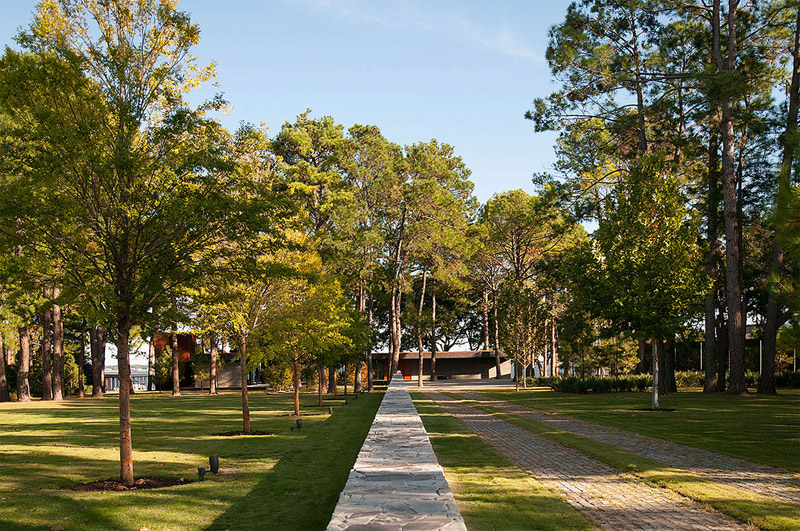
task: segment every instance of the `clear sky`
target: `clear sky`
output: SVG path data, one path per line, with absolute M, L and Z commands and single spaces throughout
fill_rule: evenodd
M 550 74 L 544 59 L 549 26 L 562 20 L 569 2 L 565 0 L 495 0 L 491 1 L 419 0 L 182 0 L 181 9 L 189 12 L 202 31 L 197 53 L 202 62 L 216 61 L 219 88 L 209 87 L 199 94 L 208 96 L 218 89 L 233 106 L 231 114 L 221 119 L 228 128 L 235 128 L 240 121 L 267 123 L 273 135 L 285 121 L 291 121 L 308 107 L 314 116 L 330 115 L 347 128 L 356 123 L 377 125 L 388 139 L 402 145 L 433 139 L 452 144 L 471 170 L 477 198 L 483 202 L 497 192 L 518 188 L 532 191 L 531 174 L 547 170 L 553 162 L 554 134 L 533 132 L 533 123 L 522 118 L 533 98 L 551 93 Z M 0 43 L 16 47 L 12 39 L 20 26 L 27 25 L 36 0 L 0 0 Z

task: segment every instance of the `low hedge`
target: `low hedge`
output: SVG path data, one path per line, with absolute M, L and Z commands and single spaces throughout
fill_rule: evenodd
M 652 376 L 645 374 L 628 374 L 630 375 L 588 377 L 583 379 L 574 376 L 556 377 L 536 377 L 528 378 L 528 385 L 534 386 L 549 387 L 556 391 L 574 393 L 598 393 L 634 391 L 643 392 L 652 386 Z M 702 387 L 704 382 L 704 373 L 697 371 L 679 371 L 675 373 L 677 387 Z M 776 387 L 800 387 L 800 372 L 788 372 L 775 375 Z M 747 371 L 745 375 L 746 385 L 750 387 L 758 386 L 758 372 Z

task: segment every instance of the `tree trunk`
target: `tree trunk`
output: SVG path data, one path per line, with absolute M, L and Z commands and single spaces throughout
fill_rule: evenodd
M 656 410 L 660 409 L 659 402 L 659 388 L 661 385 L 659 381 L 659 359 L 661 355 L 658 351 L 658 340 L 654 339 L 652 341 L 652 371 L 653 375 L 652 398 L 652 409 Z
M 329 370 L 329 390 L 332 390 L 333 394 L 333 399 L 337 399 L 338 397 L 337 381 L 335 368 L 331 367 Z
M 294 397 L 294 415 L 299 417 L 300 413 L 299 404 L 300 374 L 298 357 L 294 355 L 292 362 L 293 375 Z
M 417 335 L 419 355 L 418 360 L 418 387 L 422 389 L 424 354 L 424 350 L 422 324 L 422 314 L 427 282 L 427 269 L 423 268 L 423 276 L 418 313 Z
M 79 354 L 78 369 L 78 394 L 79 398 L 84 398 L 84 370 L 86 355 L 86 344 L 87 324 L 85 318 L 82 323 L 81 336 L 81 342 Z
M 370 392 L 374 391 L 373 372 L 373 362 L 372 351 L 368 349 L 367 354 L 367 369 L 368 391 Z M 368 324 L 370 331 L 372 331 L 373 321 L 373 298 L 371 292 L 369 297 L 368 312 Z
M 28 325 L 18 328 L 20 343 L 19 359 L 17 367 L 17 402 L 26 402 L 31 400 L 29 383 L 28 379 L 30 367 L 30 330 Z
M 557 335 L 557 327 L 555 317 L 551 317 L 550 324 L 550 334 L 551 356 L 551 368 L 550 377 L 557 377 L 559 374 L 558 344 Z
M 104 379 L 105 353 L 104 331 L 101 326 L 95 325 L 90 328 L 90 343 L 92 362 L 92 372 L 93 384 L 92 397 L 103 397 Z
M 320 391 L 324 394 L 328 392 L 327 378 L 328 378 L 324 365 L 320 362 L 318 365 L 318 371 L 319 385 Z
M 783 151 L 781 168 L 778 178 L 778 189 L 776 199 L 777 220 L 772 255 L 771 276 L 774 281 L 770 282 L 770 286 L 767 304 L 763 351 L 763 367 L 759 377 L 758 394 L 776 394 L 774 374 L 777 343 L 777 333 L 780 326 L 780 296 L 778 292 L 780 280 L 784 273 L 784 250 L 780 241 L 780 218 L 788 209 L 791 187 L 791 175 L 794 156 L 795 135 L 797 134 L 798 110 L 800 106 L 800 10 L 798 10 L 795 26 L 791 83 L 789 89 L 787 121 L 783 139 Z
M 360 314 L 366 319 L 367 310 L 366 293 L 364 283 L 364 279 L 359 279 L 358 304 L 358 309 Z M 362 376 L 363 362 L 362 360 L 358 360 L 355 365 L 354 380 L 354 393 L 360 393 L 363 389 Z
M 130 411 L 130 390 L 132 386 L 129 352 L 129 333 L 130 327 L 127 323 L 127 319 L 122 318 L 117 326 L 117 353 L 120 383 L 119 388 L 120 448 L 120 473 L 121 481 L 126 485 L 130 486 L 134 484 L 134 478 L 132 456 L 131 422 Z
M 717 392 L 725 392 L 726 388 L 727 377 L 726 375 L 729 357 L 728 350 L 728 343 L 727 324 L 725 320 L 720 320 L 717 337 L 718 337 L 717 345 L 718 347 L 717 356 Z M 721 312 L 724 310 L 720 309 L 718 310 Z
M 319 385 L 318 386 L 318 406 L 322 407 L 322 396 L 324 392 L 323 387 L 325 383 L 325 372 L 323 364 L 320 362 L 318 362 L 317 365 Z
M 62 401 L 66 393 L 64 368 L 65 364 L 64 353 L 64 335 L 62 313 L 60 305 L 54 302 L 52 309 L 53 327 L 53 399 L 56 401 Z M 58 299 L 60 295 L 60 288 L 57 286 L 53 288 L 53 297 L 54 301 Z
M 436 343 L 437 339 L 436 330 L 436 289 L 435 284 L 432 280 L 432 315 L 431 338 L 431 361 L 430 365 L 431 369 L 431 381 L 436 381 L 436 355 L 437 347 Z
M 395 316 L 396 306 L 395 302 L 396 296 L 396 289 L 394 285 L 392 285 L 391 290 L 389 312 L 389 361 L 390 365 L 389 370 L 389 375 L 385 375 L 387 381 L 389 381 L 399 360 L 399 354 L 397 354 L 398 358 L 396 362 L 395 342 L 396 328 L 395 329 L 396 321 Z
M 344 387 L 344 396 L 347 396 L 347 390 L 348 370 L 348 364 L 346 363 L 345 362 L 344 367 L 343 385 Z
M 170 342 L 172 354 L 172 396 L 181 396 L 180 389 L 179 357 L 178 352 L 177 324 L 175 324 L 174 329 L 170 334 Z
M 240 359 L 239 361 L 240 365 L 241 389 L 242 410 L 243 420 L 243 429 L 244 433 L 249 434 L 251 430 L 249 408 L 247 385 L 247 363 L 246 346 L 247 338 L 242 332 L 237 336 Z
M 155 334 L 156 333 L 152 332 L 148 347 L 148 364 L 147 387 L 148 391 L 154 391 L 155 369 Z
M 215 334 L 211 334 L 210 339 L 210 378 L 209 395 L 218 395 L 217 384 L 217 359 L 218 355 L 217 344 L 217 337 Z
M 497 302 L 495 299 L 493 306 L 493 313 L 494 335 L 494 342 L 493 346 L 494 348 L 495 362 L 497 370 L 496 378 L 499 379 L 502 377 L 501 372 L 500 365 L 501 367 L 500 359 L 499 336 L 499 328 L 498 311 Z
M 484 289 L 482 292 L 483 303 L 482 310 L 482 331 L 483 347 L 486 351 L 491 350 L 490 344 L 489 321 L 489 309 L 488 290 Z
M 7 402 L 11 401 L 8 385 L 6 371 L 6 355 L 3 338 L 2 331 L 0 331 L 0 402 Z
M 709 157 L 707 207 L 707 230 L 708 254 L 706 258 L 706 272 L 713 281 L 712 287 L 705 297 L 705 314 L 704 361 L 705 367 L 704 392 L 717 392 L 716 363 L 716 351 L 717 347 L 715 319 L 716 295 L 718 289 L 717 256 L 718 249 L 717 238 L 719 191 L 718 183 L 719 163 L 719 157 L 718 134 L 712 134 L 709 143 Z
M 399 360 L 401 345 L 401 318 L 400 314 L 401 310 L 402 291 L 398 280 L 392 288 L 392 295 L 390 303 L 392 307 L 390 311 L 391 327 L 391 360 L 390 373 L 388 376 L 389 381 L 393 377 L 399 366 Z
M 363 389 L 362 378 L 363 363 L 360 359 L 355 363 L 354 372 L 354 393 L 359 393 Z
M 53 379 L 52 374 L 53 370 L 52 361 L 51 339 L 52 321 L 52 309 L 48 308 L 42 312 L 42 339 L 41 343 L 42 369 L 42 400 L 53 400 Z M 52 288 L 44 288 L 44 297 L 49 305 L 52 298 Z
M 737 178 L 735 170 L 735 158 L 734 103 L 732 95 L 723 93 L 720 99 L 721 116 L 722 158 L 723 200 L 725 233 L 726 279 L 726 292 L 728 316 L 728 349 L 730 357 L 730 378 L 727 392 L 731 394 L 746 394 L 744 375 L 744 318 L 742 306 L 741 272 L 740 268 L 739 203 L 737 196 Z M 729 0 L 729 8 L 727 25 L 728 33 L 727 57 L 723 59 L 721 43 L 720 0 L 714 0 L 712 13 L 713 53 L 718 73 L 724 75 L 734 72 L 737 53 L 737 39 L 736 0 Z

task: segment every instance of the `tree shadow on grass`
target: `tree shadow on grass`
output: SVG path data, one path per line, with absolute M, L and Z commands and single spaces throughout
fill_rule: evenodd
M 304 420 L 302 429 L 291 433 L 277 463 L 267 472 L 259 475 L 259 479 L 247 493 L 242 492 L 237 500 L 209 526 L 208 530 L 227 529 L 249 529 L 253 528 L 291 530 L 324 529 L 327 525 L 349 474 L 371 425 L 383 393 L 366 395 L 342 408 L 337 408 L 332 416 L 323 415 L 314 419 Z

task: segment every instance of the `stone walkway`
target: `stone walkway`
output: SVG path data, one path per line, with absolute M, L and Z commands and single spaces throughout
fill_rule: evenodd
M 494 399 L 473 393 L 460 393 L 459 396 L 476 400 L 504 411 L 636 454 L 674 468 L 686 471 L 707 479 L 732 485 L 737 487 L 783 503 L 800 506 L 800 475 L 765 465 L 753 463 L 736 458 L 652 437 L 641 435 L 626 431 L 526 407 L 515 403 Z
M 356 461 L 328 526 L 328 530 L 432 530 L 465 531 L 466 527 L 432 448 L 426 431 L 414 406 L 402 377 L 398 373 L 389 386 Z
M 659 529 L 690 530 L 698 529 L 711 530 L 750 529 L 744 525 L 723 514 L 707 511 L 695 503 L 665 489 L 657 488 L 638 480 L 634 476 L 619 473 L 610 466 L 575 450 L 557 444 L 544 437 L 497 418 L 476 408 L 440 393 L 425 393 L 519 467 L 529 472 L 542 484 L 605 528 L 624 530 Z

